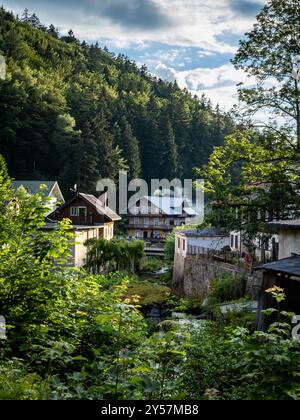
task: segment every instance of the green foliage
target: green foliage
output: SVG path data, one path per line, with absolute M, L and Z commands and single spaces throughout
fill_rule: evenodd
M 142 306 L 149 305 L 161 304 L 166 302 L 171 294 L 171 290 L 168 287 L 153 283 L 154 282 L 141 281 L 139 282 L 134 282 L 130 283 L 127 291 L 126 298 L 130 300 L 136 298 L 136 303 Z
M 109 241 L 101 238 L 99 239 L 94 239 L 87 241 L 86 245 L 88 248 L 88 252 L 86 266 L 88 270 L 94 273 L 100 273 L 109 266 L 110 271 L 126 271 L 134 274 L 139 268 L 140 262 L 144 256 L 144 242 L 141 240 L 115 240 Z
M 298 213 L 299 197 L 296 193 L 298 186 L 298 160 L 297 153 L 290 140 L 284 132 L 273 133 L 266 131 L 259 133 L 251 130 L 244 132 L 238 132 L 226 139 L 224 146 L 215 148 L 206 166 L 200 171 L 195 171 L 205 179 L 205 191 L 213 203 L 211 211 L 207 213 L 207 221 L 216 226 L 224 227 L 230 230 L 242 231 L 244 244 L 251 249 L 253 245 L 253 240 L 260 233 L 262 240 L 271 238 L 267 223 L 270 218 L 287 218 L 293 211 L 296 218 Z
M 244 297 L 246 292 L 246 279 L 242 276 L 233 276 L 229 274 L 224 274 L 220 279 L 216 279 L 212 281 L 209 296 L 209 303 L 214 304 L 228 302 L 236 300 Z
M 171 232 L 173 233 L 168 234 L 166 238 L 165 244 L 164 246 L 165 258 L 168 264 L 173 268 L 174 259 L 175 251 L 175 232 Z
M 181 91 L 177 84 L 154 79 L 143 66 L 140 70 L 135 63 L 122 55 L 116 56 L 96 44 L 79 43 L 71 30 L 67 36 L 59 38 L 58 30 L 52 25 L 47 29 L 39 22 L 37 17 L 29 13 L 20 21 L 1 7 L 0 14 L 0 50 L 7 60 L 7 79 L 0 82 L 0 152 L 5 156 L 11 176 L 18 179 L 59 179 L 66 196 L 75 182 L 81 190 L 94 193 L 97 180 L 101 177 L 115 178 L 119 170 L 129 167 L 130 178 L 141 176 L 146 180 L 178 176 L 192 177 L 192 166 L 202 166 L 206 161 L 214 145 L 222 144 L 225 135 L 231 132 L 234 124 L 231 117 L 218 113 L 204 97 L 200 100 L 193 97 L 186 91 Z
M 239 92 L 240 98 L 247 106 L 246 113 L 251 115 L 260 109 L 266 109 L 273 112 L 275 117 L 279 115 L 284 117 L 286 127 L 292 130 L 294 144 L 299 152 L 300 144 L 300 118 L 299 95 L 299 63 L 300 47 L 299 43 L 300 23 L 300 6 L 298 0 L 269 0 L 257 17 L 257 21 L 252 31 L 246 34 L 246 39 L 241 41 L 239 49 L 233 61 L 237 69 L 241 69 L 251 76 L 255 78 L 257 82 L 256 86 L 250 88 L 241 85 Z M 272 123 L 276 128 L 276 123 Z
M 41 399 L 42 388 L 42 384 L 41 379 L 36 374 L 32 373 L 28 373 L 22 363 L 18 359 L 9 361 L 0 364 L 0 400 L 34 400 Z
M 148 272 L 155 273 L 159 271 L 163 266 L 163 262 L 161 259 L 153 257 L 145 257 L 141 260 L 140 265 L 140 271 L 143 272 Z

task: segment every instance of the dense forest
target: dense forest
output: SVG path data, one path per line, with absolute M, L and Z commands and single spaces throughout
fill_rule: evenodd
M 222 114 L 218 108 L 214 108 L 204 96 L 199 99 L 180 89 L 176 83 L 170 83 L 153 77 L 144 65 L 141 69 L 125 55 L 116 56 L 98 45 L 78 41 L 71 29 L 67 36 L 61 36 L 53 25 L 44 27 L 36 15 L 32 15 L 26 10 L 20 19 L 2 9 L 0 11 L 0 53 L 5 57 L 7 64 L 7 76 L 5 81 L 0 81 L 0 152 L 6 159 L 10 175 L 18 179 L 58 179 L 66 192 L 76 182 L 83 191 L 94 192 L 96 180 L 100 177 L 115 177 L 120 169 L 128 168 L 131 177 L 142 177 L 147 180 L 155 178 L 191 177 L 193 167 L 200 167 L 207 162 L 214 146 L 222 145 L 225 136 L 233 131 L 234 123 L 230 116 Z

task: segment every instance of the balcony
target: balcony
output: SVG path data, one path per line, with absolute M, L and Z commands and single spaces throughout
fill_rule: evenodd
M 72 222 L 73 225 L 93 225 L 94 223 L 94 219 L 93 215 L 88 215 L 86 216 L 82 215 L 80 216 L 71 216 L 69 217 Z
M 126 230 L 127 229 L 135 229 L 139 230 L 140 229 L 145 230 L 149 230 L 149 229 L 153 230 L 162 231 L 172 231 L 174 227 L 175 226 L 163 225 L 157 225 L 159 226 L 148 224 L 149 225 L 145 225 L 139 224 L 140 225 L 132 224 L 129 224 L 125 225 Z

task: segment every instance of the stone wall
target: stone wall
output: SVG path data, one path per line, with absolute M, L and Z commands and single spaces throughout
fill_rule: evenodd
M 193 297 L 198 297 L 204 299 L 207 297 L 210 283 L 214 279 L 222 277 L 223 274 L 228 273 L 234 276 L 239 275 L 245 276 L 247 280 L 247 293 L 251 294 L 255 300 L 262 283 L 262 272 L 257 272 L 251 273 L 241 266 L 238 266 L 218 261 L 200 256 L 188 256 L 185 258 L 179 254 L 175 254 L 174 268 L 173 273 L 173 287 L 175 291 L 186 296 Z

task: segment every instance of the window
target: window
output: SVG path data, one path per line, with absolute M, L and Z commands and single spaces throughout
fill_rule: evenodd
M 178 238 L 178 244 L 177 242 L 178 249 L 180 249 L 181 243 L 180 238 Z
M 87 208 L 85 207 L 80 207 L 78 208 L 79 212 L 79 217 L 86 217 L 87 215 Z
M 147 227 L 149 226 L 149 218 L 144 218 L 144 226 Z
M 134 223 L 135 225 L 139 225 L 140 221 L 139 217 L 135 217 L 134 219 Z
M 76 207 L 71 207 L 70 212 L 70 216 L 74 217 L 78 216 L 78 208 Z
M 185 240 L 181 241 L 183 242 L 183 251 L 185 251 L 186 240 L 185 242 Z
M 70 212 L 71 217 L 86 217 L 87 215 L 87 208 L 85 207 L 71 207 Z
M 176 226 L 180 226 L 181 224 L 181 219 L 176 219 Z
M 238 236 L 235 236 L 235 249 L 238 249 L 239 247 L 239 240 Z
M 169 226 L 174 226 L 174 219 L 170 219 L 169 224 L 171 225 Z
M 154 226 L 159 226 L 159 219 L 158 218 L 154 218 Z

